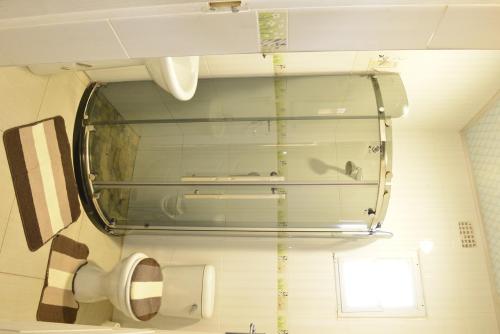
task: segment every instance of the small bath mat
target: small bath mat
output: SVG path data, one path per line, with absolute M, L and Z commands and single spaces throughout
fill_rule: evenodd
M 33 251 L 38 249 L 60 231 L 77 220 L 80 215 L 80 207 L 76 183 L 71 162 L 70 146 L 63 118 L 59 116 L 11 129 L 5 131 L 3 138 L 24 231 L 29 249 Z
M 74 297 L 73 290 L 73 282 L 76 271 L 82 266 L 86 264 L 89 251 L 88 247 L 84 244 L 73 240 L 62 235 L 58 235 L 53 240 L 51 247 L 47 268 L 45 280 L 37 312 L 37 321 L 65 323 L 74 323 L 79 306 Z

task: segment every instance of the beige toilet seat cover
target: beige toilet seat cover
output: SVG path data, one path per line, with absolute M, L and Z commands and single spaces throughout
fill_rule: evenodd
M 132 273 L 130 289 L 130 303 L 133 314 L 141 321 L 147 321 L 154 317 L 160 309 L 163 286 L 163 281 L 162 272 L 160 266 L 156 260 L 152 258 L 145 258 L 139 262 Z

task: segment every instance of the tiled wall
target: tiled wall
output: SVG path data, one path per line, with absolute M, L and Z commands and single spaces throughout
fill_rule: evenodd
M 489 248 L 489 252 L 495 276 L 496 284 L 496 289 L 500 294 L 500 178 L 500 95 L 497 94 L 497 98 L 492 101 L 483 113 L 469 126 L 463 132 L 467 147 L 475 182 L 476 190 L 478 193 L 480 210 L 484 226 Z
M 356 252 L 377 252 L 390 253 L 417 252 L 421 240 L 431 240 L 435 245 L 429 254 L 420 254 L 420 258 L 427 313 L 427 317 L 410 319 L 338 319 L 336 313 L 336 300 L 332 252 L 341 253 L 357 245 L 327 241 L 294 242 L 289 250 L 288 279 L 289 296 L 288 311 L 289 334 L 316 333 L 343 333 L 348 334 L 375 333 L 498 333 L 483 243 L 480 233 L 476 236 L 478 244 L 476 248 L 461 248 L 458 221 L 469 221 L 477 228 L 478 220 L 461 140 L 458 132 L 400 131 L 397 119 L 394 123 L 394 168 L 393 191 L 388 214 L 384 228 L 396 234 L 391 240 L 380 240 L 357 249 Z M 157 236 L 128 236 L 125 241 L 123 256 L 135 251 L 142 251 L 159 259 L 163 264 L 212 263 L 217 267 L 216 311 L 213 318 L 196 322 L 187 322 L 159 317 L 152 322 L 142 325 L 163 328 L 214 332 L 235 331 L 247 332 L 249 322 L 256 322 L 258 332 L 276 333 L 276 240 L 244 238 L 188 238 Z M 115 312 L 115 319 L 124 321 L 124 325 L 133 326 L 138 324 L 128 322 Z

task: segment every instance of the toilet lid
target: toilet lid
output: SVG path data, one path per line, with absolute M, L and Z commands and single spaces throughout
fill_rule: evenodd
M 145 258 L 138 263 L 134 269 L 131 277 L 130 292 L 130 304 L 132 312 L 138 320 L 146 321 L 154 317 L 158 312 L 160 308 L 163 289 L 163 279 L 160 266 L 156 260 L 152 258 Z

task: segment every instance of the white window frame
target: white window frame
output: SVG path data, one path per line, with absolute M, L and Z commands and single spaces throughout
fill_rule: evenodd
M 426 316 L 426 311 L 424 299 L 424 293 L 422 283 L 420 266 L 418 254 L 416 253 L 392 256 L 364 256 L 360 255 L 356 256 L 350 256 L 334 255 L 335 279 L 337 303 L 337 314 L 338 318 L 385 318 L 396 317 L 407 318 L 409 317 L 418 318 Z M 341 282 L 341 265 L 342 261 L 355 260 L 368 260 L 375 261 L 384 259 L 402 259 L 411 261 L 413 270 L 413 279 L 415 287 L 415 292 L 416 308 L 406 309 L 385 309 L 382 307 L 376 310 L 366 310 L 362 311 L 348 310 L 343 310 L 342 298 L 343 288 Z M 373 283 L 373 289 L 376 289 L 375 283 Z M 371 284 L 370 283 L 367 278 L 367 284 Z

